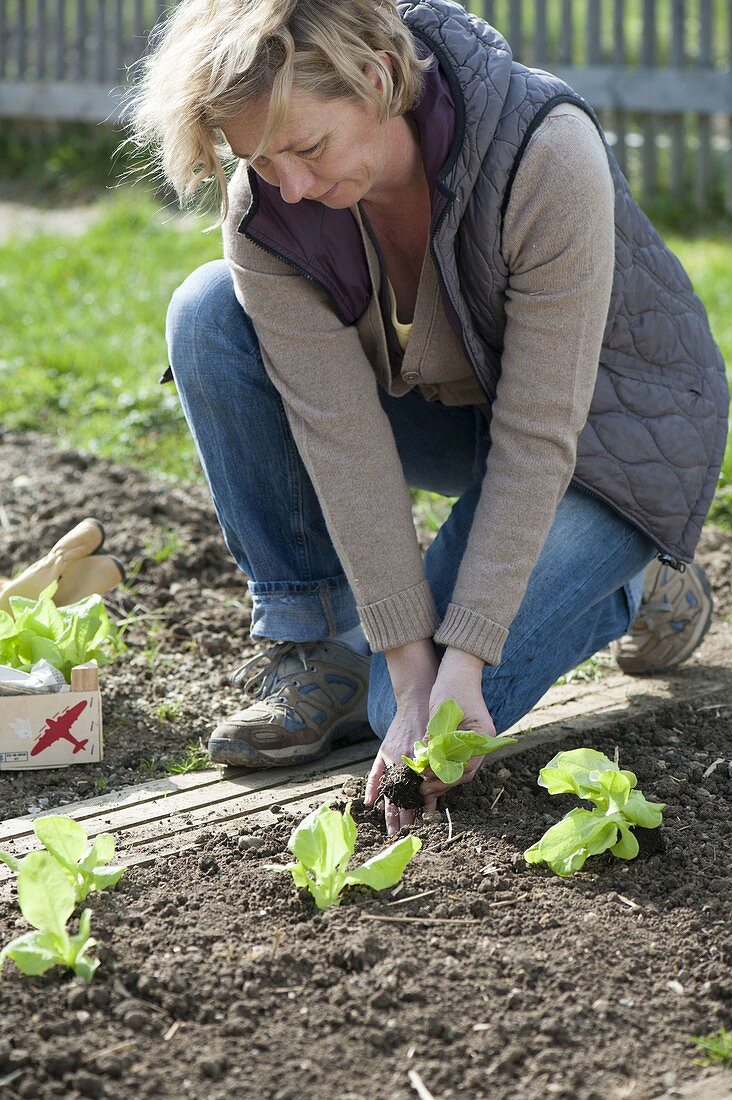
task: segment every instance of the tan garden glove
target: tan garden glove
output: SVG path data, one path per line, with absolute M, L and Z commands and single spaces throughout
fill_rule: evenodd
M 102 524 L 94 518 L 86 518 L 56 542 L 50 551 L 12 580 L 0 580 L 0 610 L 8 611 L 10 597 L 15 595 L 35 600 L 44 589 L 54 581 L 59 581 L 54 600 L 57 606 L 66 606 L 94 593 L 102 594 L 125 579 L 125 571 L 121 562 L 113 556 L 98 554 L 104 543 L 105 533 Z

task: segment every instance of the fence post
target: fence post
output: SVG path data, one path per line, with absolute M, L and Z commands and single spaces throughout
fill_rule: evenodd
M 673 199 L 682 202 L 686 191 L 686 131 L 684 114 L 679 114 L 669 117 L 669 133 L 671 142 L 670 157 L 670 186 Z M 686 0 L 672 0 L 672 12 L 670 54 L 670 67 L 680 73 L 684 69 L 686 59 L 685 21 L 686 17 Z
M 695 182 L 694 195 L 696 208 L 704 213 L 709 208 L 714 186 L 714 170 L 711 145 L 711 117 L 707 114 L 698 114 L 696 119 L 697 139 L 697 154 L 695 160 Z M 712 23 L 711 0 L 699 0 L 699 46 L 697 64 L 700 69 L 713 66 Z
M 625 0 L 614 0 L 613 11 L 613 63 L 617 69 L 621 69 L 625 63 Z M 616 136 L 615 155 L 622 172 L 627 175 L 626 115 L 622 109 L 616 108 L 613 113 Z
M 728 113 L 726 121 L 727 152 L 726 150 L 725 211 L 732 219 L 732 113 Z M 727 66 L 732 74 L 732 0 L 728 0 L 727 7 L 727 27 L 728 31 L 727 44 Z
M 24 79 L 27 75 L 27 15 L 25 3 L 21 3 L 18 7 L 15 54 L 18 75 L 18 79 Z
M 548 51 L 547 28 L 547 19 L 546 0 L 535 0 L 533 65 L 538 68 L 544 68 L 546 64 Z
M 509 38 L 515 60 L 523 60 L 523 47 L 522 24 L 523 0 L 509 0 Z
M 36 60 L 35 69 L 36 75 L 39 80 L 43 80 L 46 75 L 46 63 L 47 41 L 46 31 L 47 21 L 47 13 L 46 0 L 37 0 L 36 39 Z
M 7 17 L 6 0 L 0 0 L 0 79 L 4 78 L 6 74 L 6 61 L 8 50 L 8 28 Z
M 77 0 L 76 11 L 76 57 L 75 74 L 78 81 L 84 81 L 86 74 L 86 7 L 85 0 Z
M 572 0 L 562 0 L 560 33 L 559 41 L 558 58 L 561 64 L 572 65 L 574 52 L 574 26 L 573 7 Z
M 656 195 L 658 184 L 656 137 L 657 129 L 655 117 L 644 113 L 642 121 L 643 144 L 642 153 L 642 189 L 646 201 Z M 643 0 L 643 16 L 641 62 L 644 67 L 653 68 L 656 64 L 656 0 Z
M 66 0 L 56 0 L 55 11 L 55 37 L 54 60 L 54 77 L 56 81 L 62 81 L 66 71 Z

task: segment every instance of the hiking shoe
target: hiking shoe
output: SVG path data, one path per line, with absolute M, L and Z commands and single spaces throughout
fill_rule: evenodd
M 372 736 L 367 717 L 370 656 L 362 656 L 344 645 L 329 640 L 309 643 L 278 642 L 251 658 L 234 674 L 231 681 L 242 686 L 245 694 L 254 701 L 219 724 L 211 735 L 208 746 L 212 761 L 236 766 L 289 765 L 313 761 L 325 755 L 335 741 L 356 742 Z
M 631 632 L 611 644 L 611 650 L 618 666 L 624 673 L 635 674 L 659 672 L 673 667 L 685 661 L 700 644 L 711 624 L 713 603 L 710 586 L 703 569 L 695 564 L 689 564 L 682 574 L 656 559 L 645 569 L 644 592 L 638 615 L 632 625 Z

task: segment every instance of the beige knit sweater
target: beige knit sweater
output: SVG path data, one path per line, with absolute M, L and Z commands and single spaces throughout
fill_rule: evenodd
M 356 598 L 360 616 L 372 650 L 386 650 L 427 636 L 498 665 L 512 622 L 575 465 L 577 440 L 589 410 L 610 298 L 614 257 L 614 192 L 603 144 L 592 122 L 579 108 L 563 103 L 547 115 L 532 136 L 516 175 L 504 224 L 503 256 L 509 270 L 504 353 L 497 395 L 490 410 L 443 312 L 432 260 L 425 258 L 410 338 L 399 375 L 392 377 L 378 297 L 380 266 L 368 237 L 364 236 L 374 292 L 369 307 L 355 326 L 345 326 L 336 316 L 325 293 L 239 234 L 236 229 L 250 202 L 246 174 L 237 170 L 230 187 L 230 212 L 224 227 L 224 243 L 239 301 L 252 320 L 259 339 L 266 370 L 280 394 L 296 444 L 316 490 L 334 544 Z M 450 605 L 440 622 L 424 572 L 411 514 L 411 503 L 390 425 L 378 399 L 377 385 L 398 396 L 417 385 L 428 400 L 481 405 L 491 424 L 491 443 L 481 493 Z

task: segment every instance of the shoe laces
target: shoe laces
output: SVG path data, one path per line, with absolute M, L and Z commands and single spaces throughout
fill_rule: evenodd
M 309 666 L 305 646 L 315 643 L 277 642 L 251 657 L 235 670 L 230 679 L 231 683 L 242 688 L 244 696 L 253 699 L 264 698 L 269 696 L 276 680 L 282 683 L 287 676 L 293 676 L 294 670 L 284 676 L 279 676 L 279 671 L 284 659 L 290 655 L 299 657 L 303 669 L 307 671 Z

